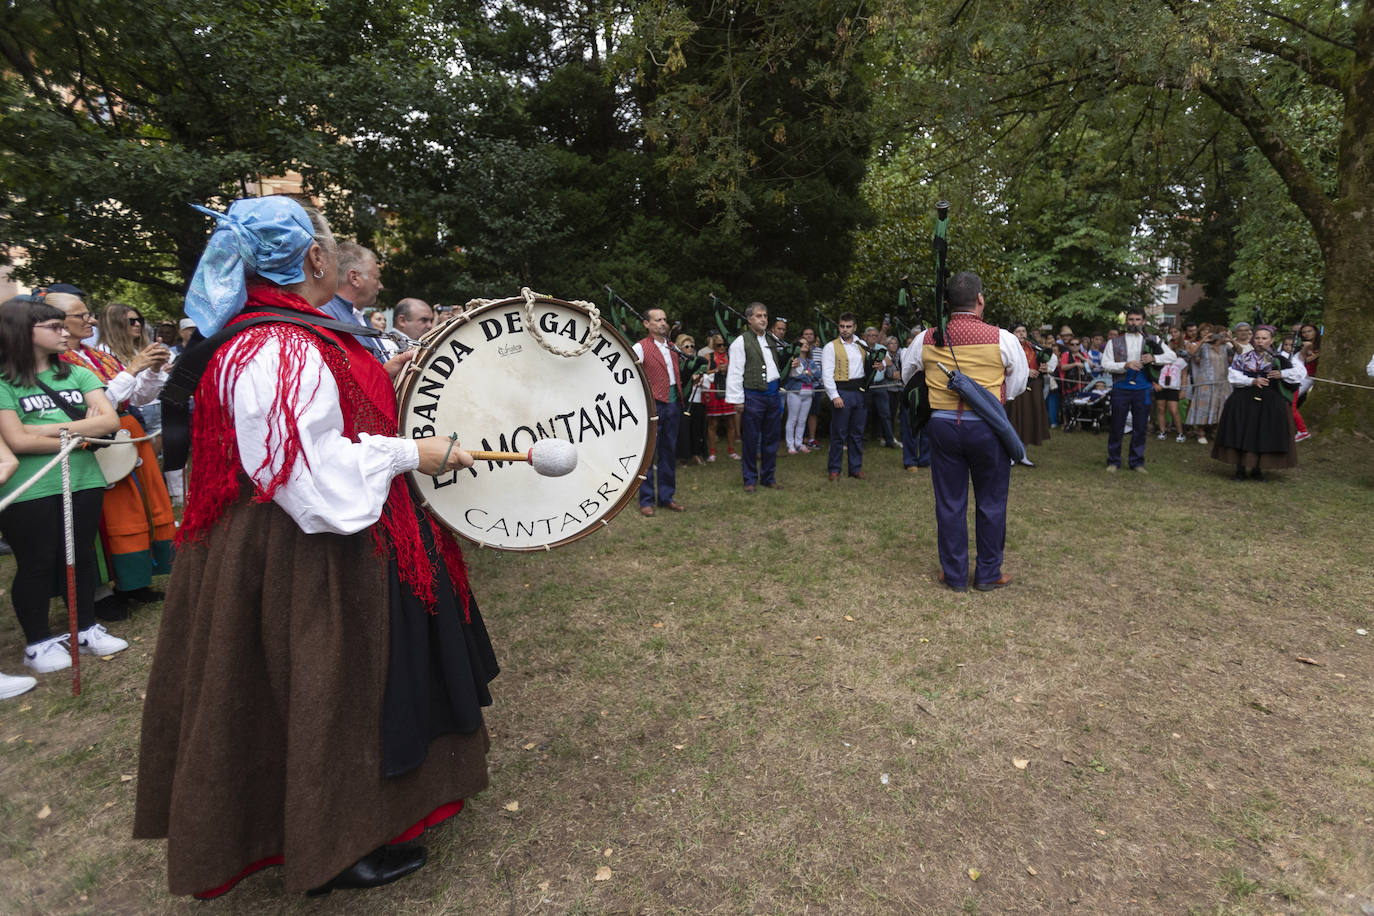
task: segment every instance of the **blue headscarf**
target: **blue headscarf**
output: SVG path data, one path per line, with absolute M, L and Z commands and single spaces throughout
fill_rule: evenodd
M 244 308 L 246 300 L 247 271 L 282 286 L 305 281 L 304 257 L 314 239 L 314 229 L 306 212 L 298 203 L 282 195 L 235 200 L 224 214 L 193 204 L 194 208 L 217 219 L 219 224 L 211 236 L 186 295 L 185 310 L 203 336 L 209 337 L 221 329 Z

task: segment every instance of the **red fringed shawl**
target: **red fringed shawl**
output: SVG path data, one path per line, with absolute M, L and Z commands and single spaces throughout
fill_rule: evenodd
M 320 354 L 338 386 L 345 435 L 356 443 L 361 433 L 396 437 L 398 417 L 395 396 L 388 374 L 354 335 L 317 329 L 321 335 L 339 346 L 326 345 L 315 333 L 283 321 L 249 327 L 215 354 L 196 390 L 193 416 L 191 476 L 185 513 L 177 537 L 178 545 L 201 538 L 240 494 L 244 476 L 229 404 L 222 395 L 224 378 L 236 379 L 269 339 L 280 343 L 277 396 L 266 419 L 270 430 L 282 425 L 288 434 L 283 442 L 268 442 L 268 457 L 254 474 L 263 472 L 274 458 L 282 465 L 264 485 L 253 484 L 255 502 L 268 502 L 289 479 L 302 451 L 297 435 L 299 399 L 309 402 L 316 392 L 304 390 L 301 381 L 306 355 L 312 348 Z M 419 523 L 427 523 L 467 615 L 470 596 L 466 570 L 459 544 L 428 515 L 415 507 L 403 476 L 394 478 L 379 522 L 370 528 L 378 555 L 396 554 L 401 581 L 432 610 L 435 604 L 434 571 L 420 535 Z M 245 312 L 230 324 L 241 322 L 258 305 L 289 309 L 313 317 L 329 318 L 299 297 L 263 282 L 250 284 Z

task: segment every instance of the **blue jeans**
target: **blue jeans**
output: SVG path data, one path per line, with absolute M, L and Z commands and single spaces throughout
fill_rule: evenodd
M 931 463 L 931 447 L 929 435 L 929 426 L 923 428 L 918 435 L 912 430 L 912 412 L 904 403 L 899 411 L 902 440 L 903 467 L 929 467 Z
M 1005 543 L 1007 502 L 1010 477 L 1010 457 L 991 425 L 985 422 L 935 417 L 927 425 L 932 445 L 931 474 L 937 524 L 937 541 L 941 567 L 947 584 L 962 588 L 968 581 L 967 501 L 970 478 L 973 485 L 976 509 L 975 535 L 977 551 L 974 585 L 992 583 L 1000 577 Z
M 838 474 L 841 469 L 841 454 L 844 448 L 848 447 L 849 474 L 856 474 L 862 469 L 863 447 L 863 436 L 866 414 L 864 393 L 856 390 L 839 390 L 838 393 L 843 402 L 843 407 L 833 408 L 830 427 L 830 444 L 828 462 L 828 472 Z
M 781 432 L 781 413 L 780 398 L 777 391 L 767 392 L 746 389 L 741 428 L 742 451 L 741 460 L 744 485 L 751 486 L 759 484 L 770 485 L 774 483 L 776 458 Z
M 1149 389 L 1133 389 L 1115 386 L 1110 393 L 1112 415 L 1108 440 L 1108 465 L 1120 467 L 1122 442 L 1127 414 L 1130 413 L 1133 427 L 1128 461 L 1130 469 L 1143 466 L 1148 426 Z
M 656 402 L 657 414 L 657 436 L 655 448 L 655 457 L 639 490 L 639 502 L 641 506 L 666 505 L 673 501 L 675 490 L 675 470 L 677 451 L 677 444 L 681 415 L 681 406 L 677 403 Z

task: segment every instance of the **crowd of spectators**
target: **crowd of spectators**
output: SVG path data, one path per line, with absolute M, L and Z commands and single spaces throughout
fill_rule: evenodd
M 1186 322 L 1165 329 L 1163 341 L 1178 358 L 1161 367 L 1151 393 L 1152 431 L 1158 439 L 1209 444 L 1232 388 L 1227 374 L 1235 359 L 1251 350 L 1252 328 L 1246 321 L 1228 326 Z M 1028 422 L 1047 421 L 1047 430 L 1104 430 L 1111 379 L 1103 367 L 1103 353 L 1120 332 L 1114 328 L 1079 335 L 1066 324 L 1058 329 L 1017 327 L 1036 381 L 1023 397 L 1036 399 Z M 701 335 L 679 334 L 674 342 L 683 356 L 684 410 L 676 457 L 681 464 L 702 465 L 724 456 L 739 461 L 740 418 L 725 396 L 730 342 L 715 332 Z M 139 378 L 143 398 L 121 404 L 154 436 L 161 427 L 155 391 L 197 331 L 191 319 L 150 323 L 136 307 L 112 301 L 88 321 L 98 332 L 98 349 Z M 382 361 L 463 311 L 404 297 L 389 313 L 375 304 L 381 287 L 381 266 L 369 250 L 349 243 L 342 248 L 339 292 L 328 309 L 332 316 L 381 330 L 386 335 L 370 344 Z M 886 448 L 900 449 L 908 471 L 929 463 L 920 437 L 913 434 L 901 378 L 901 351 L 920 329 L 904 330 L 901 340 L 885 322 L 857 334 L 870 361 L 864 396 L 864 437 Z M 788 455 L 806 454 L 819 448 L 835 409 L 822 384 L 822 353 L 825 343 L 811 326 L 789 333 L 787 320 L 779 318 L 769 324 L 789 369 L 779 393 L 783 417 L 781 439 Z M 49 408 L 45 426 L 37 412 L 22 435 L 18 395 L 0 402 L 0 483 L 9 478 L 11 491 L 34 466 L 35 439 L 64 424 Z M 1 308 L 41 345 L 38 360 L 44 367 L 75 339 L 85 308 L 56 313 L 37 296 L 12 300 Z M 1297 442 L 1310 437 L 1299 409 L 1317 371 L 1321 346 L 1320 328 L 1307 323 L 1292 326 L 1276 346 L 1308 372 L 1291 404 Z M 82 650 L 118 652 L 124 642 L 98 629 Z M 30 689 L 34 679 L 0 675 L 0 699 Z M 11 532 L 28 519 L 32 506 L 18 511 L 12 506 L 0 515 L 0 526 Z M 25 633 L 51 642 L 46 623 L 30 610 Z M 166 475 L 171 501 L 179 505 L 185 488 L 179 472 Z M 93 575 L 96 538 L 85 537 L 82 567 Z M 47 669 L 33 658 L 32 645 L 26 647 L 25 664 L 40 673 Z M 91 594 L 109 594 L 112 583 L 90 580 Z M 2 378 L 0 384 L 17 391 L 29 377 Z M 0 352 L 8 373 L 18 371 L 11 356 Z

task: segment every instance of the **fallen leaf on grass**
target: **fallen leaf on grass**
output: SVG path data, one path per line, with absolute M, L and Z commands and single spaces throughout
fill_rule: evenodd
M 22 713 L 27 712 L 32 710 L 32 705 L 22 705 L 18 711 Z
M 51 815 L 52 811 L 48 804 L 44 804 L 43 806 L 36 815 L 38 819 L 46 819 Z
M 981 872 L 976 868 L 971 868 L 966 872 L 971 880 L 976 882 L 980 878 Z
M 1029 759 L 1013 758 L 1013 764 L 1015 768 L 1022 770 L 1026 769 L 1029 763 Z
M 603 852 L 603 857 L 610 858 L 613 854 L 613 848 L 607 847 Z
M 535 749 L 537 745 L 535 742 L 530 742 L 523 745 L 522 748 L 527 751 Z
M 538 890 L 542 893 L 547 893 L 550 887 L 550 882 L 546 881 L 542 881 L 538 886 Z
M 661 621 L 655 622 L 652 626 L 657 629 L 663 629 L 666 625 Z
M 514 800 L 507 803 L 503 806 L 506 811 L 514 812 L 519 810 L 519 804 L 518 800 Z
M 1099 835 L 1104 836 L 1108 835 L 1106 831 L 1102 829 L 1095 829 L 1095 832 Z
M 849 614 L 844 615 L 844 620 L 848 622 L 855 622 L 855 619 Z
M 1035 868 L 1031 866 L 1026 866 L 1026 872 L 1032 876 L 1037 876 L 1038 872 Z
M 128 782 L 133 780 L 134 776 L 131 774 L 121 774 L 120 779 L 121 782 Z
M 606 866 L 602 866 L 598 868 L 594 878 L 595 881 L 607 881 L 611 879 L 612 875 L 612 870 Z
M 1308 665 L 1317 666 L 1321 666 L 1323 664 L 1312 658 L 1304 656 L 1295 656 L 1295 659 L 1300 662 Z
M 821 641 L 825 637 L 818 635 L 813 638 L 817 641 Z
M 674 750 L 680 750 L 684 749 L 685 745 L 679 744 L 673 745 Z

